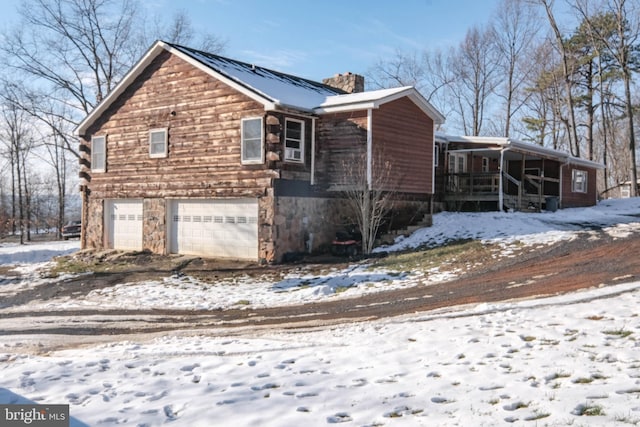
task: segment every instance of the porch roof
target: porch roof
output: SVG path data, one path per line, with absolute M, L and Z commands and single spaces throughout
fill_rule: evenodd
M 448 152 L 470 152 L 482 154 L 488 157 L 499 157 L 502 152 L 507 160 L 516 160 L 524 154 L 527 159 L 538 158 L 543 158 L 576 165 L 598 169 L 603 169 L 606 167 L 601 163 L 592 161 L 572 156 L 568 153 L 537 145 L 508 138 L 500 137 L 453 136 L 440 133 L 436 134 L 436 141 L 445 143 L 452 142 L 458 142 L 476 145 L 479 148 L 468 148 L 457 150 L 451 150 Z

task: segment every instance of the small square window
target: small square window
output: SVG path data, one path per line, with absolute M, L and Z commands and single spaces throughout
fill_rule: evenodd
M 572 172 L 572 192 L 585 193 L 587 192 L 587 171 L 575 169 Z
M 168 152 L 167 135 L 167 129 L 153 129 L 149 131 L 149 151 L 150 157 L 155 158 L 160 158 L 167 157 Z
M 304 162 L 304 122 L 299 120 L 290 119 L 286 119 L 285 124 L 285 161 L 299 162 L 300 163 Z
M 106 172 L 106 136 L 97 136 L 92 138 L 91 143 L 91 168 L 92 172 Z
M 242 120 L 241 133 L 241 156 L 243 164 L 257 164 L 264 163 L 263 134 L 262 118 L 248 118 Z

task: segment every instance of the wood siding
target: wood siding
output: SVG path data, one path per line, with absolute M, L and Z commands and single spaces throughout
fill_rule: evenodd
M 373 109 L 372 128 L 374 164 L 379 156 L 390 161 L 391 173 L 391 187 L 400 193 L 425 194 L 430 194 L 434 191 L 432 187 L 433 175 L 433 162 L 434 126 L 433 121 L 408 98 L 403 98 L 383 105 L 378 109 Z
M 317 126 L 316 163 L 316 180 L 318 185 L 327 188 L 338 185 L 345 184 L 346 167 L 356 167 L 349 163 L 349 158 L 353 161 L 364 161 L 366 154 L 367 130 L 367 111 L 352 112 L 323 115 L 320 119 Z
M 561 208 L 581 207 L 592 206 L 597 203 L 597 171 L 593 168 L 589 168 L 582 166 L 568 165 L 562 168 L 562 195 Z M 578 192 L 574 192 L 572 186 L 572 178 L 573 170 L 581 170 L 587 172 L 587 193 Z
M 82 142 L 87 146 L 84 163 L 90 161 L 90 139 L 96 135 L 106 135 L 106 173 L 91 173 L 89 187 L 93 198 L 191 197 L 242 197 L 263 195 L 276 173 L 263 165 L 241 165 L 240 123 L 243 117 L 265 117 L 263 106 L 167 52 L 160 54 L 99 120 L 90 127 Z M 149 154 L 149 129 L 166 128 L 168 132 L 168 156 L 164 158 L 151 158 Z M 90 172 L 85 166 L 83 172 Z

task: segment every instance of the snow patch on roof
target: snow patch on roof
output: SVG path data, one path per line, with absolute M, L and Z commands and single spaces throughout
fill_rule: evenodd
M 325 101 L 318 105 L 321 108 L 342 105 L 378 101 L 403 92 L 408 91 L 413 87 L 410 86 L 376 90 L 357 93 L 335 95 L 326 97 Z
M 170 45 L 175 48 L 238 84 L 276 104 L 310 111 L 322 103 L 328 97 L 343 93 L 339 89 L 335 89 L 320 83 L 295 76 L 282 73 L 258 66 L 200 51 L 177 45 Z

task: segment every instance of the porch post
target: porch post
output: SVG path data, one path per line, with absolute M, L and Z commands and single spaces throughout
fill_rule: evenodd
M 522 210 L 522 198 L 524 190 L 525 178 L 525 172 L 526 154 L 522 152 L 521 163 L 521 171 L 520 182 L 518 190 L 518 210 Z
M 500 150 L 500 162 L 499 169 L 500 167 L 499 188 L 499 192 L 498 211 L 502 212 L 504 209 L 504 186 L 503 182 L 504 178 L 503 176 L 504 162 L 504 153 L 505 149 Z
M 367 175 L 367 186 L 369 190 L 371 190 L 373 178 L 373 151 L 372 128 L 372 123 L 373 119 L 372 110 L 371 108 L 367 110 L 367 145 L 366 149 L 367 149 L 366 155 L 367 167 L 366 171 Z

